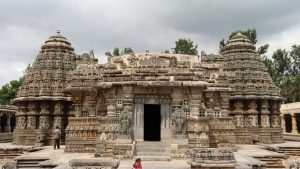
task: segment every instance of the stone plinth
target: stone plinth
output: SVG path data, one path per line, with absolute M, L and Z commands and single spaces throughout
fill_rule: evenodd
M 190 151 L 190 159 L 189 163 L 190 163 L 192 169 L 212 169 L 216 168 L 223 169 L 234 169 L 235 167 L 236 161 L 235 161 L 233 153 L 229 149 L 213 148 L 195 148 L 191 150 Z
M 101 159 L 74 159 L 70 160 L 69 165 L 74 169 L 87 169 L 85 168 L 94 169 L 102 168 L 105 169 L 117 169 L 119 166 L 120 162 L 121 161 L 112 159 L 106 158 L 108 159 L 105 158 Z

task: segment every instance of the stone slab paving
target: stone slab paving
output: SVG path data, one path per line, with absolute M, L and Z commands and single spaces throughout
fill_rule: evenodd
M 287 141 L 283 143 L 275 144 L 267 145 L 270 147 L 276 148 L 281 147 L 300 147 L 300 142 L 292 141 Z
M 190 169 L 190 165 L 187 164 L 186 160 L 174 160 L 170 161 L 142 161 L 142 165 L 143 169 Z M 121 160 L 120 163 L 120 165 L 118 169 L 132 169 L 132 168 L 134 161 L 135 160 Z
M 283 154 L 272 151 L 266 150 L 264 145 L 237 145 L 237 152 L 234 152 L 235 155 L 244 155 L 254 157 L 258 157 L 275 156 L 282 157 L 283 155 Z
M 14 145 L 10 142 L 8 143 L 0 143 L 0 149 L 9 148 L 7 149 L 12 148 L 24 148 L 25 149 L 30 148 L 33 146 L 28 146 L 18 145 Z
M 87 159 L 94 158 L 94 153 L 68 153 L 64 152 L 64 150 L 65 146 L 61 146 L 61 149 L 58 149 L 54 150 L 52 146 L 45 146 L 44 149 L 39 151 L 27 153 L 21 156 L 26 158 L 35 157 L 46 157 L 50 159 L 49 162 L 56 165 L 64 166 L 68 166 L 69 161 L 72 159 Z M 142 161 L 143 169 L 163 169 L 161 168 L 168 169 L 188 169 L 191 167 L 187 164 L 186 160 L 175 160 L 171 161 Z M 132 160 L 121 160 L 120 163 L 119 169 L 132 169 L 132 166 L 134 162 L 133 158 Z M 7 146 L 8 147 L 11 145 Z
M 54 150 L 52 146 L 45 146 L 42 150 L 34 152 L 26 152 L 22 156 L 27 158 L 32 157 L 46 157 L 50 159 L 49 162 L 56 165 L 64 166 L 68 166 L 70 159 L 87 159 L 94 158 L 94 153 L 70 153 L 64 152 L 65 146 L 61 146 L 61 149 Z M 284 155 L 282 154 L 264 149 L 266 145 L 237 145 L 237 150 L 234 154 L 236 160 L 239 165 L 260 164 L 265 163 L 253 158 L 254 157 L 278 156 L 279 157 Z M 191 167 L 187 164 L 187 160 L 174 160 L 170 161 L 142 161 L 143 169 L 162 169 L 160 168 L 169 169 L 188 169 Z M 134 162 L 132 158 L 131 160 L 121 160 L 119 168 L 122 169 L 131 169 Z M 31 146 L 17 146 L 10 143 L 0 143 L 0 147 L 5 148 L 10 148 L 21 147 L 28 148 Z M 300 142 L 287 142 L 282 144 L 285 145 L 300 146 Z M 283 145 L 281 144 L 277 144 L 271 146 Z M 1 165 L 1 159 L 0 161 L 0 167 Z

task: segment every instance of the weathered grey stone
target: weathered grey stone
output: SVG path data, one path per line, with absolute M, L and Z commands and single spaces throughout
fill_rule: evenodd
M 101 159 L 74 159 L 70 160 L 69 165 L 74 169 L 84 169 L 88 168 L 93 169 L 103 168 L 108 169 L 117 169 L 119 167 L 120 161 L 118 160 L 112 159 L 108 159 L 105 158 Z

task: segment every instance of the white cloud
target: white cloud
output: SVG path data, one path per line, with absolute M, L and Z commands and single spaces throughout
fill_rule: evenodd
M 179 38 L 189 38 L 199 45 L 199 53 L 202 49 L 208 53 L 217 53 L 220 39 L 227 38 L 231 31 L 239 29 L 257 28 L 259 44 L 266 43 L 270 44 L 269 54 L 280 46 L 289 49 L 292 44 L 300 42 L 296 39 L 299 34 L 300 12 L 299 7 L 300 1 L 296 0 L 285 1 L 279 0 L 241 0 L 223 1 L 213 0 L 209 1 L 195 0 L 153 0 L 149 1 L 133 0 L 91 0 L 87 1 L 77 0 L 47 0 L 49 1 L 31 0 L 22 1 L 16 0 L 2 0 L 0 6 L 0 86 L 12 80 L 20 77 L 27 64 L 33 62 L 40 49 L 40 47 L 48 37 L 55 33 L 56 29 L 60 29 L 63 36 L 67 37 L 78 54 L 94 50 L 95 55 L 102 62 L 106 61 L 105 52 L 116 47 L 122 48 L 130 47 L 137 52 L 143 52 L 147 49 L 154 52 L 160 52 L 174 47 L 174 42 Z
M 27 65 L 26 63 L 20 62 L 14 62 L 12 63 L 0 63 L 0 86 L 4 85 L 4 84 L 8 83 L 12 80 L 14 80 L 18 79 L 23 76 L 23 71 L 26 69 Z
M 300 38 L 299 40 L 300 30 L 300 24 L 298 24 L 284 31 L 277 34 L 275 34 L 266 39 L 262 40 L 259 44 L 260 45 L 266 44 L 266 43 L 270 45 L 269 48 L 269 49 L 266 55 L 270 57 L 272 56 L 273 52 L 280 48 L 282 49 L 286 49 L 288 51 L 290 50 L 292 45 L 296 44 L 300 44 Z

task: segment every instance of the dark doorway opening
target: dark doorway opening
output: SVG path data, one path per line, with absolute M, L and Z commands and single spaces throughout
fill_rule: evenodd
M 299 134 L 300 128 L 300 114 L 299 113 L 295 113 L 296 122 L 297 126 L 297 130 Z
M 5 131 L 5 130 L 7 123 L 7 118 L 6 114 L 2 114 L 4 115 L 0 116 L 1 120 L 0 118 L 1 125 L 0 123 L 1 129 L 0 133 L 1 132 L 4 133 Z
M 285 123 L 286 131 L 287 133 L 291 133 L 292 131 L 292 118 L 290 114 L 286 114 L 284 115 Z
M 145 104 L 144 107 L 144 140 L 147 141 L 160 141 L 161 139 L 161 120 L 160 109 L 160 105 L 156 104 Z

